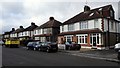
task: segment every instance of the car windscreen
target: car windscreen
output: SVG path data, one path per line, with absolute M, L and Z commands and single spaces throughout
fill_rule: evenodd
M 29 42 L 28 45 L 35 43 L 33 42 Z

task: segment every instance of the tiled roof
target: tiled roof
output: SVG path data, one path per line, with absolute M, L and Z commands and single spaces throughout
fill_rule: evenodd
M 32 25 L 28 27 L 23 31 L 32 31 L 39 26 L 35 25 L 36 24 L 32 22 L 31 24 Z
M 20 28 L 12 32 L 12 34 L 17 33 L 24 31 L 24 28 Z
M 34 37 L 42 37 L 47 36 L 51 36 L 53 34 L 41 34 L 39 35 L 34 35 Z
M 12 32 L 12 34 L 17 33 L 24 31 L 24 30 L 23 26 L 19 26 L 21 27 Z
M 4 33 L 4 35 L 9 34 L 15 31 L 15 29 L 13 27 L 12 30 Z
M 60 27 L 60 26 L 62 23 L 58 21 L 53 18 L 54 19 L 50 20 L 47 22 L 36 28 L 36 29 L 45 28 L 49 28 Z
M 82 12 L 71 18 L 63 23 L 64 24 L 68 24 L 75 23 L 81 21 L 87 20 L 91 19 L 104 17 L 107 18 L 108 16 L 107 14 L 106 16 L 106 11 L 109 11 L 110 7 L 111 8 L 113 7 L 111 5 L 107 5 L 105 6 L 93 9 L 86 11 Z
M 96 28 L 94 29 L 88 29 L 76 31 L 67 32 L 63 32 L 58 35 L 69 35 L 80 34 L 93 33 L 101 33 L 102 31 L 100 29 Z

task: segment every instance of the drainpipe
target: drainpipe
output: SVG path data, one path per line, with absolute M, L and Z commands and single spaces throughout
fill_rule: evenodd
M 109 34 L 110 36 L 109 31 L 109 25 L 110 17 L 107 17 L 108 21 L 108 28 L 107 35 L 108 39 L 107 37 L 108 41 L 108 50 L 110 47 L 110 40 L 109 36 L 110 38 Z

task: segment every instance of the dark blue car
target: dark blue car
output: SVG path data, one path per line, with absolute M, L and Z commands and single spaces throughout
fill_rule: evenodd
M 49 42 L 42 42 L 40 46 L 39 45 L 39 50 L 42 51 L 50 52 L 54 51 L 57 52 L 58 50 L 58 48 L 57 43 Z
M 30 42 L 28 43 L 26 48 L 28 49 L 26 50 L 38 50 L 41 42 Z

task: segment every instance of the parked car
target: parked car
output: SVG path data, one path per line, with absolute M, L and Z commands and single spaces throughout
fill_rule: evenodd
M 32 50 L 38 50 L 40 45 L 41 45 L 41 42 L 29 42 L 27 45 L 27 50 L 31 49 Z
M 53 51 L 57 52 L 58 50 L 58 48 L 57 43 L 49 42 L 42 42 L 39 48 L 40 51 L 52 52 Z
M 120 59 L 120 49 L 118 52 L 118 57 L 117 55 L 119 61 Z
M 115 47 L 114 48 L 117 53 L 120 49 L 120 43 L 115 44 Z
M 63 50 L 65 50 L 65 44 L 58 44 L 58 49 Z
M 74 42 L 67 42 L 65 43 L 66 49 L 67 50 L 80 50 L 81 49 L 81 45 Z
M 1 39 L 0 41 L 0 45 L 2 45 L 3 47 L 4 43 Z

